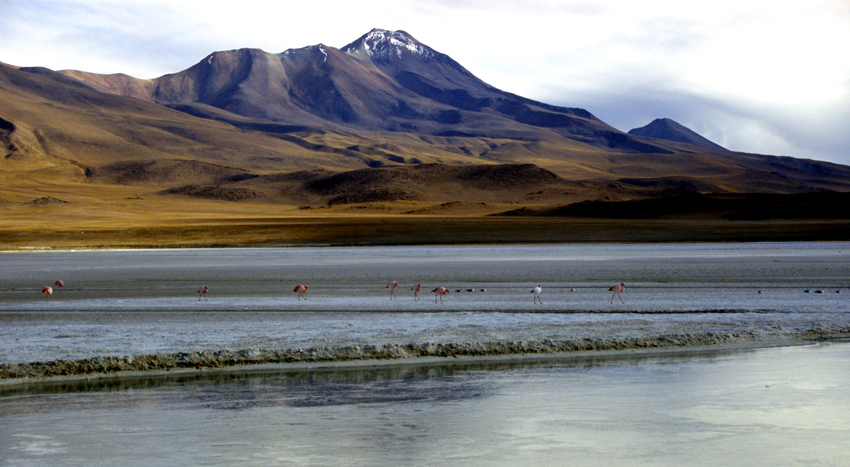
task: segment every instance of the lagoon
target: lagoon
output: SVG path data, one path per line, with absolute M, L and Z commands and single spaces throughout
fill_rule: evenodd
M 0 382 L 0 465 L 600 465 L 841 465 L 850 416 L 846 394 L 850 345 L 841 342 L 850 332 L 850 242 L 811 243 L 458 246 L 22 252 L 0 253 L 0 364 L 200 352 L 251 353 L 271 349 L 331 349 L 355 346 L 497 342 L 603 342 L 614 338 L 632 342 L 670 342 L 669 347 L 569 353 L 546 356 L 514 354 L 508 358 L 438 358 L 217 369 L 205 367 L 187 372 L 80 375 L 78 379 Z M 722 336 L 723 345 L 690 347 L 688 336 Z M 60 277 L 67 285 L 47 299 L 38 292 Z M 439 284 L 452 290 L 441 305 L 427 291 Z M 622 304 L 606 290 L 622 280 L 627 285 Z M 309 284 L 308 301 L 299 301 L 291 290 L 298 283 Z M 392 279 L 402 283 L 393 301 L 385 284 Z M 534 304 L 531 287 L 541 284 L 543 304 Z M 205 284 L 211 288 L 207 300 L 199 300 L 196 289 Z M 415 300 L 409 286 L 422 282 L 421 300 Z
M 850 344 L 824 344 L 740 351 L 706 351 L 675 354 L 578 358 L 538 362 L 450 362 L 440 364 L 282 371 L 117 380 L 43 385 L 0 394 L 0 465 L 164 466 L 169 465 L 429 466 L 604 465 L 657 466 L 701 465 L 706 466 L 846 465 L 846 441 L 850 435 L 850 401 L 846 390 L 850 381 Z

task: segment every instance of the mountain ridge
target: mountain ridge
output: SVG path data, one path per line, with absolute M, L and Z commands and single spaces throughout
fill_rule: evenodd
M 211 53 L 190 68 L 147 81 L 121 74 L 97 75 L 77 71 L 0 65 L 0 163 L 0 174 L 8 187 L 0 191 L 0 199 L 42 198 L 44 179 L 82 194 L 126 189 L 136 197 L 218 200 L 240 203 L 314 205 L 384 201 L 551 204 L 603 199 L 623 200 L 676 192 L 727 193 L 746 192 L 793 193 L 823 190 L 850 191 L 850 167 L 810 160 L 710 150 L 687 143 L 629 135 L 612 128 L 585 110 L 536 102 L 489 86 L 449 57 L 424 46 L 407 33 L 373 30 L 340 49 L 320 44 L 273 54 L 250 48 Z M 310 189 L 314 180 L 339 174 L 360 179 L 355 190 L 333 192 Z M 492 176 L 525 180 L 507 192 Z M 416 179 L 417 190 L 396 182 Z M 560 178 L 557 182 L 548 181 L 548 172 Z M 491 181 L 481 186 L 474 177 Z
M 633 138 L 606 124 L 584 109 L 554 106 L 499 90 L 483 82 L 450 57 L 420 43 L 405 32 L 374 29 L 341 49 L 319 44 L 273 54 L 257 49 L 239 49 L 212 53 L 188 69 L 150 80 L 133 80 L 124 75 L 99 75 L 71 70 L 59 71 L 102 91 L 138 98 L 173 107 L 206 105 L 243 117 L 297 125 L 328 125 L 375 131 L 396 131 L 448 136 L 518 137 L 523 134 L 541 139 L 540 132 L 552 132 L 585 144 L 628 152 L 673 153 L 668 149 L 649 140 Z

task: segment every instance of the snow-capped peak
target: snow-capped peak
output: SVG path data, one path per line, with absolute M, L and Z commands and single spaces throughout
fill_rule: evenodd
M 394 57 L 400 59 L 407 53 L 413 54 L 423 58 L 435 58 L 436 52 L 432 49 L 420 43 L 404 31 L 392 31 L 381 29 L 373 29 L 368 33 L 342 49 L 345 53 L 351 53 L 360 48 L 370 57 L 381 59 L 389 59 Z

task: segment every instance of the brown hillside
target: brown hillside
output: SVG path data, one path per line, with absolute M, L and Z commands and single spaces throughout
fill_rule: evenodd
M 213 53 L 190 69 L 153 80 L 0 65 L 0 248 L 29 246 L 204 245 L 373 242 L 377 231 L 390 243 L 477 241 L 687 240 L 695 226 L 666 222 L 707 221 L 695 239 L 754 239 L 845 238 L 844 218 L 803 215 L 820 211 L 817 204 L 777 197 L 733 198 L 743 194 L 802 194 L 819 191 L 850 192 L 850 167 L 818 161 L 711 150 L 686 143 L 637 137 L 618 132 L 583 109 L 552 106 L 503 92 L 482 82 L 454 61 L 403 35 L 410 48 L 388 50 L 378 30 L 341 49 L 321 45 L 274 54 L 249 49 Z M 795 220 L 827 219 L 806 225 L 773 223 L 777 212 L 797 212 Z M 483 217 L 520 208 L 519 214 L 548 213 L 544 216 Z M 683 195 L 692 196 L 689 212 L 674 209 Z M 589 205 L 611 215 L 580 215 Z M 631 200 L 636 204 L 586 204 L 574 203 Z M 647 221 L 634 237 L 629 233 L 636 220 Z M 477 218 L 450 225 L 446 218 Z M 638 199 L 671 198 L 666 208 L 663 202 Z

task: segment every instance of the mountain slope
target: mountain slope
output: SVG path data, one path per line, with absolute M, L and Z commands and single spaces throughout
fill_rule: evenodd
M 172 199 L 175 205 L 188 198 L 298 205 L 363 200 L 350 191 L 312 189 L 307 183 L 353 170 L 348 178 L 363 178 L 356 187 L 374 195 L 373 199 L 417 199 L 436 202 L 476 200 L 498 202 L 525 201 L 528 195 L 539 200 L 541 187 L 559 187 L 548 196 L 555 200 L 594 198 L 600 194 L 591 187 L 578 195 L 566 180 L 543 182 L 552 172 L 522 169 L 524 159 L 544 160 L 552 149 L 569 152 L 570 144 L 552 144 L 520 150 L 512 141 L 432 137 L 393 132 L 389 133 L 348 132 L 306 127 L 282 133 L 263 131 L 269 123 L 254 122 L 243 127 L 194 116 L 146 101 L 103 93 L 66 76 L 43 69 L 22 70 L 0 65 L 0 202 L 28 202 L 48 195 L 63 201 L 109 205 L 119 199 Z M 410 166 L 418 187 L 410 197 L 382 198 L 380 194 L 395 186 L 398 176 L 368 177 L 369 172 L 385 166 Z M 519 173 L 524 181 L 519 191 L 502 192 L 505 184 L 482 185 L 474 180 L 492 180 L 488 167 L 507 180 Z M 410 185 L 399 188 L 410 192 Z
M 101 185 L 169 187 L 171 182 L 179 183 L 208 182 L 216 179 L 212 172 L 230 173 L 236 171 L 258 174 L 288 172 L 314 166 L 333 172 L 362 168 L 381 160 L 384 153 L 345 152 L 344 148 L 350 146 L 370 147 L 375 142 L 356 136 L 317 131 L 296 133 L 285 139 L 262 132 L 246 132 L 229 124 L 195 117 L 160 105 L 100 92 L 75 80 L 42 70 L 28 71 L 0 65 L 0 159 L 1 199 L 25 200 L 53 184 L 77 186 L 81 190 L 97 190 Z M 459 162 L 451 153 L 422 143 L 405 149 L 404 145 L 395 145 L 401 158 L 414 149 L 422 162 Z M 146 175 L 150 171 L 165 173 L 175 167 L 193 167 L 171 177 Z M 122 171 L 120 176 L 109 176 L 117 171 Z
M 122 75 L 95 75 L 67 70 L 61 72 L 105 92 L 117 93 L 171 106 L 200 116 L 199 106 L 212 107 L 240 117 L 297 125 L 328 125 L 358 130 L 393 131 L 444 136 L 545 139 L 552 133 L 596 147 L 624 152 L 673 153 L 662 144 L 632 137 L 609 126 L 584 109 L 557 107 L 520 97 L 489 86 L 449 57 L 422 44 L 405 32 L 375 29 L 341 49 L 320 44 L 273 55 L 254 48 L 213 53 L 189 69 L 152 80 L 133 81 Z M 218 114 L 219 119 L 234 119 L 226 114 Z

